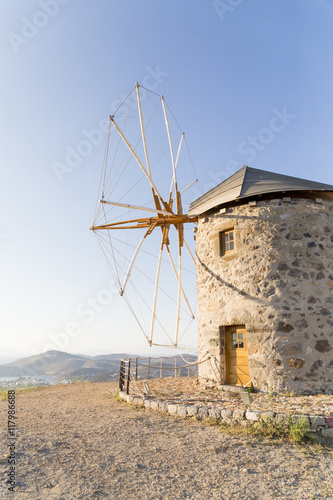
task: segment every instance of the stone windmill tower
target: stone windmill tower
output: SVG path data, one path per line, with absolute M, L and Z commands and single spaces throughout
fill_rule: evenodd
M 188 216 L 198 216 L 196 243 L 199 346 L 199 358 L 208 360 L 199 366 L 199 376 L 218 384 L 251 385 L 265 391 L 277 391 L 292 390 L 297 393 L 333 392 L 333 186 L 250 168 L 246 166 L 191 204 Z

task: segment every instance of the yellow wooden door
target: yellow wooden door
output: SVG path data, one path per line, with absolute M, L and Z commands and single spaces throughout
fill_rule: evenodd
M 239 326 L 231 326 L 226 329 L 226 383 L 233 385 L 240 385 L 244 386 L 251 381 L 248 364 L 248 353 L 245 327 Z

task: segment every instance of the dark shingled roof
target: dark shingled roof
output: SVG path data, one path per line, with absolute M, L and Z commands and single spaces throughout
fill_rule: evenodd
M 278 192 L 299 191 L 325 191 L 333 192 L 333 186 L 330 185 L 266 171 L 244 166 L 243 168 L 199 198 L 190 204 L 188 216 L 194 216 L 199 215 L 204 213 L 211 209 L 224 204 L 230 202 L 260 195 Z

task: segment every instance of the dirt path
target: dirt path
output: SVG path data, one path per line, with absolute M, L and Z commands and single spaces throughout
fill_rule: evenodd
M 17 408 L 19 436 L 17 443 L 17 485 L 15 494 L 7 491 L 6 478 L 9 464 L 1 464 L 0 498 L 18 499 L 120 499 L 199 499 L 286 499 L 295 500 L 318 499 L 333 499 L 333 450 L 307 449 L 288 444 L 265 444 L 259 440 L 222 434 L 218 428 L 205 426 L 195 421 L 184 420 L 142 409 L 136 409 L 130 405 L 118 402 L 112 395 L 117 386 L 111 383 L 85 384 L 52 387 L 17 395 Z M 1 431 L 0 458 L 6 458 L 7 430 L 6 425 L 7 402 L 3 400 L 0 404 Z

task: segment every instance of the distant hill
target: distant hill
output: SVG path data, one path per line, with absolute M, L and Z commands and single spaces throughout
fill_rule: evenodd
M 135 358 L 135 355 L 124 353 L 108 354 L 89 357 L 85 355 L 73 354 L 55 350 L 51 350 L 41 354 L 22 358 L 10 363 L 0 365 L 0 377 L 51 377 L 59 379 L 99 381 L 104 380 L 114 380 L 118 378 L 120 367 L 120 360 L 126 358 Z M 169 362 L 168 357 L 163 357 L 163 368 L 162 377 L 173 376 L 175 371 L 174 364 L 175 362 L 172 356 Z M 150 365 L 150 378 L 159 377 L 161 373 L 160 368 L 160 358 L 151 358 Z M 139 379 L 147 378 L 148 374 L 147 359 L 140 356 Z M 177 373 L 184 376 L 194 373 L 191 365 L 187 365 L 183 361 L 180 356 L 175 356 L 179 359 L 177 366 L 186 366 Z M 186 355 L 186 358 L 192 362 L 196 360 L 196 356 Z M 132 369 L 135 370 L 135 364 Z M 132 372 L 133 377 L 135 372 Z
M 91 357 L 83 355 L 77 355 L 55 350 L 51 350 L 41 354 L 22 358 L 10 363 L 0 365 L 0 377 L 39 377 L 48 376 L 71 379 L 76 378 L 86 379 L 106 372 L 111 373 L 114 377 L 118 376 L 119 370 L 119 362 L 124 356 L 127 357 L 130 355 L 122 354 L 114 354 Z

